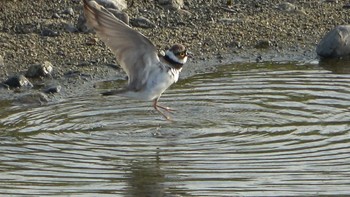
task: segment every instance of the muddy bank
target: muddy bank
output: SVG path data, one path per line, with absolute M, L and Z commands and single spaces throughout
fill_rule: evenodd
M 174 43 L 183 43 L 196 55 L 183 70 L 182 77 L 186 77 L 196 73 L 201 73 L 214 69 L 216 65 L 238 61 L 268 61 L 272 59 L 289 59 L 293 60 L 313 58 L 317 56 L 314 51 L 317 44 L 324 34 L 335 26 L 348 23 L 349 8 L 346 3 L 339 1 L 288 1 L 291 3 L 281 3 L 277 0 L 259 1 L 247 1 L 240 0 L 232 1 L 232 5 L 227 6 L 223 1 L 207 1 L 195 0 L 186 2 L 181 10 L 167 8 L 154 1 L 129 1 L 129 6 L 125 11 L 132 20 L 139 17 L 147 18 L 153 25 L 149 28 L 134 27 L 152 40 L 159 49 L 165 49 Z M 32 64 L 41 64 L 46 61 L 50 62 L 53 66 L 52 74 L 48 77 L 30 79 L 35 87 L 30 89 L 12 89 L 4 88 L 0 89 L 0 97 L 4 99 L 14 98 L 21 94 L 31 92 L 43 92 L 48 86 L 61 86 L 61 91 L 53 96 L 49 92 L 48 96 L 57 99 L 74 96 L 98 93 L 94 88 L 97 82 L 105 80 L 124 79 L 125 75 L 118 67 L 113 55 L 108 48 L 91 33 L 82 32 L 78 25 L 78 19 L 82 12 L 82 2 L 78 0 L 53 0 L 49 2 L 42 0 L 35 1 L 23 0 L 0 1 L 0 55 L 3 60 L 0 71 L 0 80 L 4 81 L 13 75 L 24 74 Z

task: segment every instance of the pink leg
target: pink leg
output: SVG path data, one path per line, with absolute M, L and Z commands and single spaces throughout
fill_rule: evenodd
M 157 99 L 154 99 L 153 105 L 154 109 L 160 113 L 160 114 L 168 120 L 170 120 L 170 117 L 165 114 L 158 108 L 160 108 L 170 113 L 174 112 L 176 110 L 171 109 L 168 107 L 166 107 L 158 105 L 158 99 L 160 98 L 155 98 Z

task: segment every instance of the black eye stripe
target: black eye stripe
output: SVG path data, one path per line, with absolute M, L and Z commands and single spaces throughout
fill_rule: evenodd
M 183 53 L 185 55 L 187 55 L 187 51 L 184 51 L 180 52 L 174 53 L 176 56 L 181 55 Z

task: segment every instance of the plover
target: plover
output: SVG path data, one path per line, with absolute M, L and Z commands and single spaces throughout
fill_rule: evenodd
M 171 118 L 163 112 L 174 112 L 170 108 L 159 105 L 158 101 L 162 94 L 169 86 L 178 81 L 179 75 L 183 66 L 186 62 L 189 55 L 185 47 L 180 44 L 176 44 L 166 51 L 164 55 L 158 55 L 157 49 L 153 43 L 146 37 L 117 18 L 106 9 L 98 4 L 93 0 L 84 0 L 84 12 L 88 25 L 95 30 L 98 36 L 112 51 L 115 55 L 118 62 L 122 68 L 126 73 L 128 77 L 128 83 L 124 88 L 102 93 L 102 95 L 118 95 L 140 100 L 146 100 L 153 101 L 153 108 L 168 120 Z

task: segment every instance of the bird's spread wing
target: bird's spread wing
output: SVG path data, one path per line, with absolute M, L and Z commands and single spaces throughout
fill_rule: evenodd
M 128 87 L 129 90 L 137 91 L 141 89 L 147 80 L 149 72 L 153 66 L 157 66 L 160 60 L 157 55 L 157 50 L 153 43 L 142 34 L 134 30 L 126 24 L 117 18 L 106 9 L 93 1 L 84 0 L 84 12 L 88 25 L 95 30 L 97 34 L 104 43 L 111 48 L 123 70 L 127 73 L 129 82 Z

